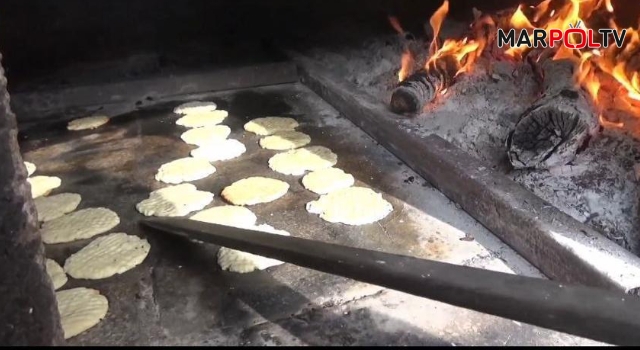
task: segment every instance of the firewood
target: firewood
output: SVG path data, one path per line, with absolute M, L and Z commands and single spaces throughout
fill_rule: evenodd
M 45 267 L 44 247 L 38 231 L 35 208 L 33 203 L 30 186 L 26 182 L 27 173 L 18 147 L 16 119 L 10 108 L 7 86 L 3 68 L 0 63 L 0 197 L 3 201 L 0 205 L 0 285 L 0 304 L 0 344 L 11 346 L 40 346 L 63 345 L 62 331 L 53 287 Z
M 512 165 L 517 169 L 529 168 L 546 169 L 556 166 L 566 165 L 574 159 L 578 151 L 599 128 L 598 118 L 595 107 L 586 91 L 576 86 L 573 76 L 574 63 L 564 60 L 553 61 L 549 59 L 540 66 L 544 74 L 543 85 L 543 95 L 525 111 L 507 138 L 508 157 Z
M 403 114 L 412 114 L 420 112 L 425 104 L 434 100 L 439 92 L 449 87 L 453 82 L 456 74 L 460 67 L 459 62 L 452 56 L 445 56 L 427 65 L 427 67 L 416 72 L 411 75 L 397 85 L 392 94 L 390 105 L 392 112 Z

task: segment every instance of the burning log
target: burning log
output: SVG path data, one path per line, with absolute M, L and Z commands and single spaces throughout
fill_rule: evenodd
M 599 126 L 598 117 L 595 109 L 587 92 L 576 86 L 573 77 L 573 63 L 566 60 L 545 60 L 541 67 L 543 74 L 543 95 L 530 107 L 525 111 L 507 139 L 508 156 L 511 163 L 516 169 L 528 168 L 547 169 L 551 167 L 565 165 L 574 159 L 577 152 L 597 130 Z
M 58 311 L 52 284 L 45 268 L 44 249 L 36 224 L 36 214 L 29 186 L 26 181 L 27 173 L 18 149 L 16 120 L 9 106 L 9 98 L 4 71 L 0 64 L 0 197 L 2 201 L 0 208 L 0 298 L 2 305 L 0 309 L 0 344 L 6 345 L 39 346 L 61 345 L 63 340 Z
M 438 10 L 433 14 L 429 21 L 433 34 L 433 38 L 429 47 L 430 58 L 426 63 L 425 68 L 414 73 L 406 79 L 402 79 L 393 91 L 390 103 L 391 111 L 401 114 L 413 114 L 421 111 L 423 106 L 434 99 L 438 93 L 449 87 L 453 82 L 457 74 L 462 70 L 463 66 L 473 64 L 474 58 L 468 59 L 467 55 L 477 50 L 481 52 L 483 47 L 480 43 L 466 38 L 461 41 L 447 40 L 441 45 L 439 35 L 442 23 L 449 10 L 449 2 L 445 0 Z M 403 59 L 402 72 L 407 68 Z
M 392 111 L 396 113 L 405 114 L 411 114 L 420 112 L 425 104 L 432 101 L 437 95 L 437 93 L 449 87 L 453 82 L 455 75 L 461 67 L 459 61 L 453 56 L 445 56 L 429 64 L 426 69 L 422 69 L 414 73 L 397 85 L 392 94 L 390 105 Z

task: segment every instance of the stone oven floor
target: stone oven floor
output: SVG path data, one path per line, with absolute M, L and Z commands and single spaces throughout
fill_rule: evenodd
M 133 207 L 153 190 L 164 186 L 153 179 L 160 164 L 188 155 L 191 148 L 178 138 L 185 129 L 175 125 L 176 116 L 170 112 L 180 100 L 113 118 L 107 126 L 91 131 L 68 132 L 63 124 L 47 130 L 28 129 L 20 135 L 24 159 L 38 165 L 37 175 L 59 176 L 63 185 L 52 193 L 75 192 L 83 196 L 79 209 L 100 206 L 112 209 L 121 217 L 121 223 L 109 232 L 125 232 L 146 237 L 151 244 L 151 252 L 142 265 L 121 275 L 96 281 L 70 279 L 62 289 L 84 286 L 98 289 L 109 301 L 109 311 L 105 319 L 95 327 L 69 340 L 70 345 L 460 345 L 586 345 L 594 342 L 467 310 L 288 264 L 249 274 L 222 272 L 215 261 L 216 247 L 147 234 L 138 229 L 137 220 L 143 217 Z M 220 190 L 240 178 L 254 175 L 274 177 L 288 182 L 292 188 L 286 196 L 274 202 L 251 207 L 261 222 L 286 230 L 295 236 L 537 277 L 542 277 L 539 272 L 416 174 L 303 85 L 291 84 L 271 87 L 195 96 L 188 99 L 209 98 L 231 113 L 224 123 L 232 128 L 231 136 L 247 145 L 247 152 L 235 160 L 214 163 L 218 171 L 208 178 L 193 182 L 199 189 L 213 192 L 216 196 L 211 206 L 221 205 Z M 338 154 L 338 167 L 354 175 L 358 184 L 378 191 L 395 206 L 393 213 L 378 223 L 357 227 L 328 223 L 305 211 L 305 204 L 317 197 L 302 187 L 299 177 L 281 175 L 270 170 L 266 160 L 275 153 L 259 148 L 257 136 L 244 132 L 242 126 L 247 119 L 267 115 L 293 116 L 299 120 L 301 130 L 312 136 L 312 144 L 327 146 Z M 47 256 L 61 263 L 91 240 L 46 246 Z
M 510 171 L 506 157 L 505 140 L 521 114 L 535 99 L 539 92 L 532 70 L 526 65 L 481 58 L 471 74 L 463 76 L 420 115 L 403 122 L 407 129 L 420 135 L 437 134 L 496 169 L 500 170 L 537 195 L 578 220 L 592 226 L 614 241 L 635 253 L 640 255 L 640 222 L 638 213 L 637 164 L 640 157 L 640 143 L 630 135 L 637 130 L 637 117 L 624 120 L 630 125 L 625 134 L 617 129 L 605 130 L 590 142 L 589 146 L 569 165 L 546 171 Z M 307 55 L 323 63 L 338 75 L 345 78 L 384 103 L 388 103 L 395 85 L 403 51 L 402 42 L 398 35 L 390 34 L 374 37 L 350 39 L 349 43 L 312 43 L 301 49 Z M 453 22 L 444 22 L 442 38 L 457 38 L 466 26 Z

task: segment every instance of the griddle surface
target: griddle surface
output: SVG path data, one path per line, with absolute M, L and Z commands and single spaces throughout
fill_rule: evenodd
M 375 345 L 395 344 L 408 345 L 450 344 L 439 336 L 402 320 L 393 320 L 395 332 L 381 327 L 374 307 L 350 312 L 335 311 L 354 300 L 377 295 L 384 289 L 287 264 L 251 274 L 238 274 L 221 271 L 216 262 L 216 246 L 197 244 L 158 234 L 149 234 L 140 230 L 136 223 L 141 217 L 134 205 L 147 197 L 150 191 L 167 186 L 154 180 L 155 173 L 161 164 L 187 156 L 193 147 L 180 140 L 181 133 L 188 130 L 174 124 L 178 117 L 170 111 L 183 101 L 178 100 L 113 118 L 107 126 L 91 131 L 68 132 L 65 124 L 42 130 L 28 130 L 20 135 L 24 159 L 37 165 L 36 175 L 60 176 L 63 185 L 52 193 L 74 192 L 83 195 L 79 209 L 100 206 L 115 210 L 122 222 L 110 232 L 125 232 L 147 238 L 153 248 L 143 264 L 121 275 L 95 281 L 69 279 L 63 289 L 83 286 L 98 289 L 110 302 L 108 316 L 97 326 L 69 340 L 72 345 L 228 345 L 246 344 Z M 210 207 L 224 204 L 219 192 L 226 186 L 247 176 L 265 176 L 287 181 L 291 187 L 285 196 L 273 202 L 249 207 L 258 217 L 258 222 L 289 231 L 294 236 L 376 250 L 535 275 L 536 271 L 369 137 L 302 85 L 294 84 L 198 96 L 212 100 L 231 114 L 223 123 L 232 129 L 231 137 L 246 144 L 247 153 L 233 160 L 213 163 L 218 171 L 208 178 L 193 182 L 199 189 L 213 192 L 216 197 Z M 338 156 L 337 167 L 355 176 L 357 185 L 371 188 L 381 193 L 395 208 L 391 214 L 377 223 L 356 227 L 326 222 L 305 210 L 305 204 L 319 197 L 303 188 L 300 176 L 286 176 L 268 169 L 268 159 L 278 152 L 261 149 L 258 144 L 259 137 L 243 130 L 243 124 L 250 119 L 269 115 L 293 117 L 300 122 L 299 130 L 311 135 L 311 145 L 329 146 Z M 71 243 L 46 246 L 47 255 L 62 265 L 67 257 L 87 244 L 90 239 Z M 271 325 L 279 325 L 288 336 L 264 337 Z

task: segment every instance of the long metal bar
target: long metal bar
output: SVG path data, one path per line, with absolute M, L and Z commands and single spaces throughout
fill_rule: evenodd
M 153 218 L 141 220 L 142 226 L 189 239 L 193 239 L 280 260 L 288 263 L 385 287 L 453 305 L 595 340 L 618 345 L 640 345 L 640 299 L 620 292 L 581 286 L 571 286 L 548 280 L 521 276 L 392 254 L 291 237 L 232 227 L 210 224 L 182 218 Z

